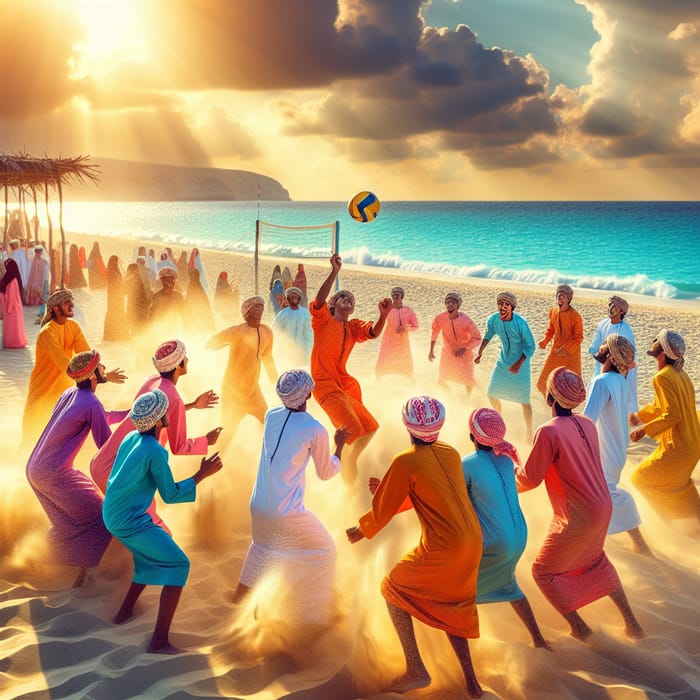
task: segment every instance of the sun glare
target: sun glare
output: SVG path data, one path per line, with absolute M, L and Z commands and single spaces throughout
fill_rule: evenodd
M 105 70 L 116 61 L 127 58 L 132 60 L 138 59 L 143 52 L 143 42 L 136 15 L 134 0 L 73 0 L 85 28 L 85 38 L 80 44 L 79 49 L 83 57 L 82 71 L 92 74 Z

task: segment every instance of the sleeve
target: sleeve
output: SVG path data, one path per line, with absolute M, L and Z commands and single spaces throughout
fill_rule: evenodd
M 374 325 L 374 321 L 365 321 L 358 319 L 351 319 L 349 322 L 352 336 L 356 342 L 361 343 L 366 341 L 375 339 L 375 336 L 371 334 Z
M 466 319 L 467 323 L 466 325 L 466 329 L 469 335 L 469 338 L 466 343 L 467 350 L 472 350 L 476 348 L 480 345 L 482 339 L 481 334 L 476 324 L 471 318 L 467 316 Z
M 206 349 L 211 350 L 216 350 L 220 349 L 226 345 L 232 343 L 233 327 L 231 327 L 216 334 L 208 339 L 206 345 Z
M 94 442 L 98 449 L 102 447 L 107 441 L 111 435 L 111 431 L 109 427 L 106 415 L 103 407 L 99 401 L 95 401 L 91 409 L 90 420 L 90 428 Z
M 371 540 L 392 518 L 400 509 L 410 491 L 410 484 L 407 472 L 403 467 L 399 458 L 395 458 L 378 487 L 372 501 L 372 508 L 359 519 L 360 528 L 364 536 Z
M 550 309 L 549 314 L 549 321 L 548 326 L 544 335 L 539 344 L 542 348 L 546 347 L 554 336 L 554 328 L 553 317 L 555 313 L 555 309 Z
M 583 321 L 581 316 L 578 312 L 574 310 L 571 328 L 571 335 L 567 342 L 563 344 L 563 346 L 567 354 L 571 356 L 576 355 L 576 353 L 580 353 L 580 347 L 583 341 L 584 336 L 583 327 Z
M 152 451 L 149 457 L 149 467 L 159 493 L 164 502 L 169 504 L 174 503 L 191 502 L 195 500 L 196 496 L 196 486 L 193 478 L 189 478 L 177 483 L 174 482 L 173 476 L 169 466 L 165 449 L 158 445 L 158 449 Z
M 439 315 L 435 316 L 431 324 L 431 342 L 435 342 L 438 338 L 441 330 L 439 320 Z
M 189 454 L 200 455 L 205 455 L 208 450 L 208 444 L 206 436 L 202 436 L 195 438 L 187 438 L 186 412 L 183 400 L 178 395 L 177 398 L 173 397 L 169 404 L 168 411 L 168 425 L 166 429 L 167 439 L 171 452 L 175 455 L 185 455 Z
M 593 382 L 590 388 L 583 411 L 584 415 L 591 419 L 594 423 L 598 421 L 603 408 L 610 398 L 610 394 L 608 389 L 604 382 L 599 380 Z
M 417 330 L 419 327 L 418 321 L 415 313 L 412 309 L 408 308 L 408 315 L 407 326 L 409 330 Z
M 653 379 L 655 398 L 652 410 L 647 410 L 652 407 L 646 407 L 638 412 L 638 416 L 644 423 L 644 430 L 650 437 L 654 438 L 671 429 L 680 422 L 681 418 L 678 408 L 678 404 L 674 399 L 674 387 L 667 377 L 657 374 Z
M 40 347 L 48 360 L 62 371 L 66 371 L 72 355 L 66 353 L 58 342 L 57 335 L 51 323 L 39 332 L 37 340 L 37 347 Z
M 341 465 L 340 461 L 335 455 L 331 455 L 329 444 L 329 437 L 325 428 L 319 425 L 311 449 L 311 455 L 315 468 L 317 476 L 323 480 L 327 480 L 337 475 L 340 471 Z
M 528 358 L 532 357 L 536 348 L 534 337 L 526 320 L 522 317 L 520 318 L 521 324 L 522 352 Z
M 600 322 L 597 327 L 591 345 L 588 350 L 591 355 L 595 355 L 598 351 L 603 342 L 602 325 L 603 322 Z
M 105 416 L 108 424 L 112 425 L 116 423 L 120 423 L 130 414 L 130 409 L 126 409 L 122 410 L 115 410 L 105 411 Z
M 327 323 L 330 318 L 330 312 L 326 301 L 324 302 L 321 307 L 317 309 L 313 301 L 308 306 L 311 318 L 312 329 L 316 331 L 323 327 Z
M 496 332 L 495 327 L 495 319 L 497 316 L 497 314 L 493 314 L 488 318 L 487 323 L 487 328 L 485 334 L 484 332 L 483 340 L 488 341 L 492 339 Z
M 303 345 L 310 353 L 313 343 L 313 334 L 311 324 L 311 319 L 309 311 L 303 307 L 300 308 L 304 308 L 304 318 L 302 340 Z
M 555 447 L 552 440 L 551 431 L 540 428 L 535 435 L 533 446 L 532 450 L 524 466 L 515 465 L 515 474 L 518 492 L 522 492 L 535 488 L 541 483 L 552 464 L 555 452 Z
M 85 337 L 81 328 L 78 323 L 74 322 L 72 323 L 73 337 L 72 351 L 75 355 L 80 352 L 89 351 L 91 349 Z
M 262 359 L 269 381 L 274 385 L 278 377 L 278 372 L 274 360 L 272 351 L 273 347 L 273 334 L 270 328 L 261 326 L 261 330 L 264 330 L 264 343 L 262 349 Z

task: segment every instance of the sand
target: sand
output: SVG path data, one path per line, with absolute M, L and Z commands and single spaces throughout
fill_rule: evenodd
M 31 308 L 24 315 L 31 348 L 0 352 L 0 390 L 3 396 L 0 507 L 0 620 L 0 698 L 310 698 L 327 699 L 400 697 L 380 690 L 403 670 L 401 652 L 379 591 L 380 581 L 396 560 L 416 543 L 420 527 L 411 512 L 397 517 L 377 538 L 350 546 L 343 533 L 369 505 L 366 477 L 383 474 L 393 454 L 409 443 L 399 417 L 401 403 L 411 394 L 432 393 L 445 402 L 449 415 L 441 437 L 465 454 L 469 449 L 466 419 L 472 408 L 488 404 L 484 392 L 499 345 L 494 340 L 477 370 L 478 388 L 468 401 L 460 388 L 436 389 L 437 365 L 427 362 L 430 326 L 447 290 L 457 288 L 464 296 L 463 310 L 483 329 L 502 284 L 348 266 L 342 270 L 342 285 L 357 293 L 356 317 L 375 318 L 377 301 L 397 282 L 406 288 L 405 303 L 415 309 L 421 326 L 412 339 L 416 373 L 413 383 L 391 377 L 375 382 L 373 371 L 377 342 L 356 347 L 349 368 L 361 380 L 366 401 L 382 426 L 361 461 L 358 485 L 349 488 L 339 479 L 320 483 L 310 470 L 306 502 L 334 535 L 338 552 L 336 621 L 329 629 L 306 631 L 292 625 L 294 603 L 283 581 L 270 580 L 242 607 L 229 602 L 249 543 L 250 521 L 247 504 L 254 481 L 262 431 L 255 419 L 245 418 L 233 443 L 222 454 L 224 470 L 200 485 L 197 504 L 162 506 L 160 510 L 193 563 L 173 625 L 171 640 L 190 651 L 175 658 L 144 653 L 155 619 L 159 589 L 146 589 L 132 621 L 117 627 L 110 622 L 131 579 L 130 558 L 116 542 L 81 590 L 69 589 L 76 571 L 47 565 L 44 546 L 47 521 L 24 477 L 25 455 L 18 454 L 22 411 L 38 328 Z M 648 636 L 634 643 L 624 635 L 619 617 L 610 600 L 600 600 L 580 611 L 595 632 L 587 644 L 568 637 L 566 624 L 543 598 L 531 578 L 530 568 L 552 514 L 543 486 L 521 498 L 530 537 L 517 576 L 554 651 L 536 650 L 508 604 L 481 606 L 481 638 L 470 643 L 475 667 L 487 698 L 591 698 L 595 699 L 690 698 L 700 697 L 700 643 L 697 592 L 700 581 L 697 535 L 691 523 L 665 523 L 636 495 L 644 535 L 657 556 L 652 560 L 632 553 L 625 534 L 609 538 L 605 551 L 618 569 L 629 600 Z M 127 407 L 144 378 L 153 372 L 149 357 L 162 336 L 137 345 L 102 342 L 105 290 L 77 290 L 76 299 L 87 340 L 101 352 L 108 369 L 120 366 L 130 377 L 124 385 L 101 385 L 97 392 L 107 408 Z M 626 295 L 631 304 L 629 319 L 642 352 L 663 326 L 682 332 L 689 348 L 687 370 L 700 389 L 700 305 Z M 410 696 L 438 700 L 466 697 L 460 672 L 444 634 L 417 623 L 417 638 L 434 683 Z M 186 337 L 191 370 L 177 386 L 187 402 L 206 389 L 219 389 L 227 354 L 204 351 L 205 337 Z M 251 257 L 204 250 L 202 256 L 210 290 L 221 269 L 239 283 L 241 298 L 253 293 L 253 266 Z M 554 290 L 545 287 L 509 285 L 519 296 L 518 310 L 529 322 L 537 340 L 543 335 Z M 597 322 L 605 315 L 607 293 L 577 291 L 573 302 L 584 318 L 587 348 Z M 188 412 L 189 435 L 200 435 L 219 424 L 219 408 Z M 511 441 L 527 456 L 519 407 L 503 404 Z M 103 259 L 117 253 L 126 263 L 138 241 L 100 238 Z M 640 402 L 650 401 L 655 362 L 641 354 L 639 378 Z M 628 486 L 632 465 L 653 448 L 647 438 L 631 448 L 622 486 Z M 189 476 L 198 466 L 198 457 L 172 457 L 171 464 L 177 479 Z M 326 262 L 306 263 L 310 292 L 316 291 L 328 271 Z M 533 394 L 535 426 L 550 418 L 544 401 Z M 216 315 L 218 329 L 241 320 L 238 308 Z M 95 447 L 88 439 L 76 464 L 85 471 Z M 259 277 L 265 295 L 273 262 L 265 260 Z M 546 354 L 538 350 L 533 362 L 533 388 Z M 276 403 L 272 384 L 264 376 L 261 385 L 270 405 Z M 90 249 L 94 237 L 71 235 L 69 240 Z M 308 410 L 330 428 L 325 415 L 312 400 Z M 591 375 L 592 362 L 585 358 L 584 380 Z M 279 364 L 284 362 L 283 348 L 276 349 Z

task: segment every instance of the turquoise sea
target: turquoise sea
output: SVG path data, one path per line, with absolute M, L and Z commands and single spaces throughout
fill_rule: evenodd
M 64 203 L 64 228 L 68 231 L 152 239 L 156 243 L 250 252 L 254 249 L 256 219 L 284 226 L 314 226 L 339 221 L 340 251 L 345 262 L 449 275 L 552 284 L 566 282 L 576 287 L 623 291 L 676 299 L 700 298 L 700 202 L 382 202 L 381 214 L 371 223 L 356 223 L 347 213 L 346 202 L 69 202 Z M 278 256 L 297 257 L 303 247 L 307 253 L 328 254 L 318 248 L 318 238 L 295 237 L 262 238 L 263 251 Z

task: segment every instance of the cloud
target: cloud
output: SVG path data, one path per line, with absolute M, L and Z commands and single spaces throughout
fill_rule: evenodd
M 206 122 L 197 128 L 195 133 L 200 143 L 204 144 L 207 151 L 211 156 L 219 158 L 234 157 L 241 160 L 253 159 L 260 155 L 260 151 L 250 134 L 244 129 L 240 123 L 230 117 L 225 109 L 221 107 L 212 107 L 209 111 Z
M 63 104 L 82 89 L 80 82 L 71 78 L 71 61 L 75 58 L 74 45 L 82 36 L 82 27 L 70 3 L 60 0 L 3 0 L 0 4 L 0 88 L 2 95 L 0 102 L 0 117 L 23 118 L 32 114 L 45 113 Z

